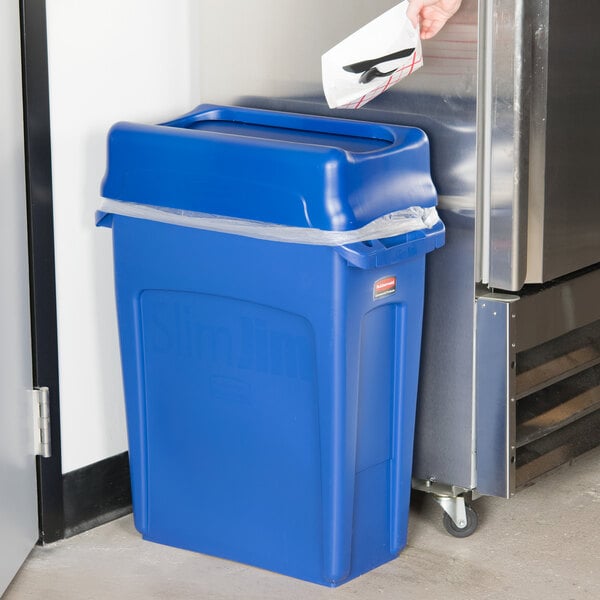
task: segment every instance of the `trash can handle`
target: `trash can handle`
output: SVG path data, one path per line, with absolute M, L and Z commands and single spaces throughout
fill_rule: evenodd
M 372 159 L 390 153 L 390 146 L 395 146 L 397 151 L 403 151 L 406 147 L 427 139 L 425 133 L 420 129 L 413 126 L 409 127 L 395 125 L 391 128 L 384 123 L 357 121 L 346 119 L 332 119 L 328 117 L 273 111 L 269 111 L 268 126 L 292 130 L 306 131 L 344 136 L 350 136 L 354 135 L 360 138 L 368 138 L 385 142 L 381 148 L 370 150 L 369 155 Z M 265 117 L 255 110 L 238 107 L 221 106 L 209 104 L 202 104 L 190 112 L 176 119 L 162 124 L 170 127 L 189 128 L 198 123 L 209 122 L 213 120 L 229 120 L 242 124 L 265 126 Z
M 371 269 L 393 264 L 425 254 L 444 245 L 445 231 L 444 224 L 440 221 L 430 229 L 411 232 L 391 238 L 356 243 L 339 246 L 335 249 L 350 265 L 363 269 Z

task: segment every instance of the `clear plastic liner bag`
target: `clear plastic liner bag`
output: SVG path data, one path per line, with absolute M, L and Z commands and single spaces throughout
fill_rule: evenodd
M 304 227 L 295 227 L 209 214 L 172 208 L 161 207 L 110 200 L 104 200 L 101 205 L 98 220 L 105 214 L 113 214 L 187 227 L 232 234 L 271 241 L 324 246 L 338 246 L 365 241 L 387 238 L 419 230 L 430 229 L 440 221 L 436 208 L 412 207 L 385 215 L 358 229 L 347 231 L 330 231 Z

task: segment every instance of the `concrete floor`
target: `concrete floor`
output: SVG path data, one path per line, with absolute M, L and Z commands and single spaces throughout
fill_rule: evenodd
M 276 600 L 324 599 L 431 600 L 456 597 L 465 600 L 572 600 L 600 598 L 600 449 L 596 449 L 570 465 L 561 468 L 520 493 L 513 499 L 481 498 L 474 503 L 480 517 L 480 527 L 471 538 L 454 539 L 443 531 L 439 509 L 430 498 L 419 498 L 411 512 L 408 546 L 397 559 L 339 588 L 333 590 L 231 562 L 143 541 L 134 529 L 131 515 L 65 541 L 34 550 L 4 596 L 3 600 L 23 600 L 178 599 Z

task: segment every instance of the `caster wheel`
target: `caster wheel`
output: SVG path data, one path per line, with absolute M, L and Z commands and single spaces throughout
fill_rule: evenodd
M 451 535 L 458 538 L 464 538 L 473 534 L 478 525 L 478 516 L 476 511 L 472 507 L 467 505 L 465 508 L 466 509 L 467 523 L 465 527 L 461 528 L 457 526 L 448 514 L 444 512 L 443 517 L 443 524 L 447 532 Z

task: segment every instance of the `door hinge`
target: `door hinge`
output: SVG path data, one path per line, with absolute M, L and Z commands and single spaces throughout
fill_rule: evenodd
M 34 432 L 34 454 L 46 458 L 51 457 L 50 415 L 49 392 L 49 388 L 45 387 L 31 389 Z

